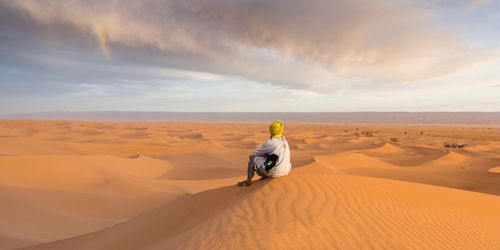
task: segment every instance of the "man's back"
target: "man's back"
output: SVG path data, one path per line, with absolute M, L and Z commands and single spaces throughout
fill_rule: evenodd
M 238 182 L 238 186 L 248 186 L 252 185 L 252 179 L 256 173 L 263 178 L 272 177 L 278 177 L 287 175 L 290 171 L 292 166 L 290 160 L 290 150 L 288 142 L 283 135 L 284 129 L 283 123 L 280 121 L 274 121 L 269 126 L 270 137 L 260 146 L 253 151 L 250 155 L 247 170 L 247 179 L 243 181 Z
M 278 160 L 275 166 L 269 171 L 269 175 L 273 177 L 278 177 L 283 176 L 288 174 L 291 168 L 290 155 L 290 151 L 288 143 L 283 135 L 280 139 L 275 137 L 269 139 L 262 145 L 253 152 L 253 155 L 261 156 L 266 155 L 275 154 L 278 156 Z

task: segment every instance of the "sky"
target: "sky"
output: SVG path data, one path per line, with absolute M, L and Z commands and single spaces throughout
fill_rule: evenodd
M 0 0 L 0 114 L 58 111 L 219 111 L 256 112 L 415 111 L 500 111 L 500 1 L 488 0 L 267 0 L 146 0 L 126 1 L 74 0 L 58 1 L 26 0 L 20 1 Z

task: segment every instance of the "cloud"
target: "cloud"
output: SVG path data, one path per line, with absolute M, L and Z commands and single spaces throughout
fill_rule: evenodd
M 468 0 L 469 4 L 474 5 L 480 5 L 487 4 L 493 2 L 490 0 Z
M 311 85 L 321 85 L 334 84 L 339 77 L 359 77 L 375 81 L 410 81 L 442 76 L 453 73 L 488 58 L 489 53 L 479 53 L 463 44 L 457 37 L 433 22 L 433 13 L 428 9 L 416 7 L 409 1 L 331 0 L 312 0 L 308 1 L 290 0 L 253 0 L 195 0 L 103 1 L 39 1 L 35 0 L 17 1 L 0 0 L 0 7 L 9 9 L 28 23 L 30 36 L 45 40 L 50 35 L 54 39 L 74 44 L 81 50 L 90 48 L 89 41 L 94 41 L 104 34 L 111 44 L 114 63 L 120 65 L 134 63 L 159 67 L 171 67 L 191 71 L 240 76 L 255 81 L 295 88 L 306 88 Z M 71 52 L 60 57 L 73 58 Z M 13 17 L 14 21 L 19 22 L 19 17 Z M 45 30 L 41 35 L 39 29 Z

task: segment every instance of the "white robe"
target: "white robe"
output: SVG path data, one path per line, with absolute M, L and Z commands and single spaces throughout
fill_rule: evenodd
M 255 149 L 251 155 L 255 156 L 254 161 L 255 165 L 260 169 L 264 170 L 264 164 L 266 160 L 266 154 L 275 154 L 278 156 L 278 160 L 275 166 L 268 172 L 271 177 L 278 177 L 287 175 L 291 169 L 292 166 L 290 160 L 290 151 L 288 143 L 283 135 L 281 138 L 273 138 L 266 140 L 266 142 L 259 147 Z

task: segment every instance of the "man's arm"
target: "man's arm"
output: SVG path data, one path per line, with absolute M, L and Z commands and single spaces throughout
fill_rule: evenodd
M 270 153 L 273 152 L 274 148 L 272 144 L 271 144 L 269 140 L 266 141 L 266 142 L 257 148 L 252 152 L 251 156 L 265 156 Z

